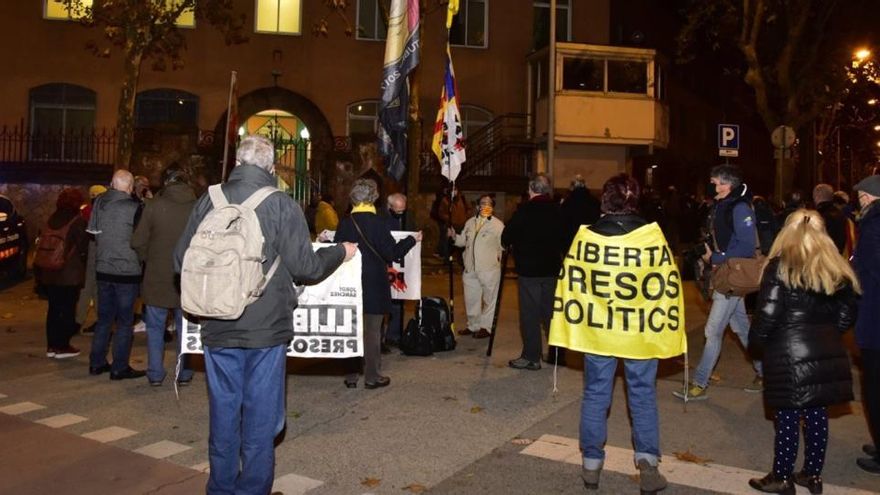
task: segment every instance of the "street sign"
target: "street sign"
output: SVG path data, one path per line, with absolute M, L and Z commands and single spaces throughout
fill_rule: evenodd
M 790 148 L 795 143 L 796 137 L 794 129 L 788 126 L 781 125 L 775 128 L 771 134 L 771 141 L 774 147 L 778 149 L 781 148 Z
M 718 140 L 719 156 L 728 157 L 738 157 L 740 129 L 739 125 L 733 124 L 718 124 Z

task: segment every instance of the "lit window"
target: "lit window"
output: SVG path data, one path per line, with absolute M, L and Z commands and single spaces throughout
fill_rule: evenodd
M 493 117 L 492 113 L 479 107 L 471 105 L 462 105 L 460 109 L 462 125 L 463 137 L 466 139 L 469 135 L 473 135 L 473 133 L 491 122 Z
M 49 19 L 70 20 L 74 20 L 82 18 L 86 16 L 86 9 L 92 8 L 93 0 L 73 0 L 69 5 L 59 0 L 44 0 L 44 18 Z
M 487 18 L 488 0 L 463 0 L 460 4 L 459 13 L 454 17 L 452 25 L 450 29 L 450 43 L 457 46 L 480 47 L 487 47 Z
M 255 22 L 255 31 L 262 33 L 297 34 L 301 34 L 301 0 L 257 0 L 255 4 L 256 9 Z
M 179 15 L 175 24 L 180 27 L 195 27 L 195 13 L 193 7 L 185 10 Z M 165 0 L 166 5 L 169 7 L 173 7 L 181 0 Z
M 354 103 L 348 106 L 347 115 L 348 136 L 376 136 L 378 121 L 378 102 L 375 100 L 368 100 Z
M 197 128 L 198 108 L 199 102 L 197 96 L 188 92 L 171 89 L 154 89 L 137 93 L 135 107 L 135 114 L 136 126 L 140 128 L 170 128 L 182 130 Z
M 92 137 L 94 130 L 96 93 L 88 88 L 64 83 L 51 83 L 30 89 L 30 128 L 31 136 L 30 157 L 35 160 L 90 160 L 94 152 L 94 143 Z
M 533 46 L 536 48 L 547 46 L 549 41 L 550 23 L 550 3 L 546 0 L 536 0 L 533 5 Z M 570 11 L 570 0 L 557 0 L 556 37 L 556 41 L 571 41 L 571 35 L 570 22 L 571 18 Z
M 379 7 L 379 0 L 358 0 L 357 5 L 357 39 L 372 40 L 384 40 L 387 36 L 386 22 L 383 18 L 384 14 Z

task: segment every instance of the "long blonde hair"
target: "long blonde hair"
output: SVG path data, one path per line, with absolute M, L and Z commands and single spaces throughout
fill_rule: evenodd
M 838 251 L 832 240 L 826 232 L 824 220 L 818 212 L 806 209 L 799 209 L 789 215 L 784 225 L 777 236 L 768 254 L 768 260 L 779 257 L 778 276 L 785 285 L 791 288 L 808 290 L 829 295 L 834 294 L 845 281 L 849 281 L 856 292 L 861 292 L 858 280 L 849 263 Z

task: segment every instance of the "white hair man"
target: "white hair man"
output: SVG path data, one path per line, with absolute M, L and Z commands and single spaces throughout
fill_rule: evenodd
M 285 358 L 287 346 L 293 336 L 292 310 L 297 303 L 293 282 L 321 280 L 355 254 L 356 244 L 344 243 L 313 251 L 306 219 L 298 204 L 285 194 L 271 194 L 255 209 L 264 238 L 265 271 L 280 256 L 279 268 L 270 279 L 261 297 L 247 307 L 237 320 L 202 320 L 201 336 L 204 347 L 209 401 L 210 423 L 209 452 L 210 474 L 207 493 L 270 493 L 274 477 L 274 438 L 283 429 L 285 410 Z M 263 186 L 276 186 L 273 144 L 263 136 L 248 136 L 242 139 L 237 152 L 235 167 L 221 190 L 230 203 L 240 204 Z M 206 193 L 196 203 L 174 252 L 175 269 L 180 272 L 184 254 L 198 226 L 213 207 L 211 197 Z
M 133 332 L 134 305 L 139 293 L 141 278 L 141 265 L 137 255 L 130 245 L 134 225 L 138 222 L 142 205 L 131 196 L 135 178 L 129 171 L 121 169 L 114 172 L 111 182 L 111 189 L 101 195 L 95 200 L 90 217 L 88 231 L 96 237 L 95 264 L 97 291 L 97 309 L 98 317 L 91 346 L 89 371 L 91 375 L 99 375 L 109 370 L 111 380 L 133 379 L 144 376 L 145 371 L 132 369 L 129 365 Z M 113 337 L 112 365 L 106 360 L 114 321 L 117 328 Z
M 407 213 L 407 196 L 399 192 L 387 195 L 387 205 L 385 221 L 391 231 L 416 231 L 413 215 Z M 381 350 L 384 353 L 390 353 L 390 347 L 398 344 L 402 335 L 404 300 L 393 299 L 390 312 L 383 333 L 383 338 Z

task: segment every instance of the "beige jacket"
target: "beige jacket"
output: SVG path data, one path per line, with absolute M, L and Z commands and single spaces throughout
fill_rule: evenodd
M 505 227 L 501 220 L 493 216 L 487 219 L 476 216 L 468 218 L 461 233 L 455 236 L 455 246 L 464 247 L 463 259 L 466 272 L 494 270 L 499 270 L 502 252 L 501 235 Z

